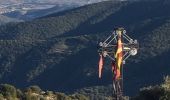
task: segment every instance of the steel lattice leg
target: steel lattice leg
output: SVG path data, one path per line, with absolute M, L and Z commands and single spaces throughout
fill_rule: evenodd
M 113 83 L 113 97 L 117 98 L 115 99 L 118 100 L 122 100 L 122 94 L 123 96 L 122 87 L 122 80 L 121 79 L 119 80 L 114 80 Z

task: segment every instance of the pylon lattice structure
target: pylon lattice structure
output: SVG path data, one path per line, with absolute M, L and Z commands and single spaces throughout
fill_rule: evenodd
M 131 38 L 126 34 L 126 30 L 123 28 L 116 28 L 113 32 L 104 42 L 100 42 L 98 51 L 100 56 L 99 65 L 99 77 L 100 79 L 102 75 L 103 65 L 103 59 L 107 57 L 108 58 L 111 60 L 112 64 L 113 82 L 113 95 L 116 99 L 117 100 L 123 100 L 123 67 L 126 62 L 127 59 L 131 56 L 135 56 L 138 52 L 139 44 L 137 40 L 134 40 Z

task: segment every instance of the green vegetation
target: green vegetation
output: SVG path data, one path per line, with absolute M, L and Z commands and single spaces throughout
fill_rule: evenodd
M 166 77 L 165 78 L 164 83 L 161 84 L 161 85 L 146 87 L 147 88 L 142 88 L 139 93 L 139 95 L 134 98 L 131 99 L 134 100 L 169 100 L 170 98 L 170 77 L 168 76 Z
M 38 86 L 31 86 L 22 91 L 20 89 L 16 89 L 14 86 L 7 84 L 1 84 L 0 87 L 0 100 L 5 100 L 3 99 L 12 100 L 89 100 L 88 97 L 85 96 L 81 94 L 77 94 L 67 95 L 63 93 L 49 91 L 45 91 L 47 92 L 41 90 Z
M 0 100 L 6 99 L 9 100 L 112 100 L 114 99 L 111 95 L 112 88 L 109 85 L 110 89 L 108 89 L 104 87 L 97 87 L 96 85 L 95 89 L 93 88 L 85 88 L 78 91 L 73 94 L 66 95 L 66 94 L 58 92 L 49 91 L 45 91 L 41 90 L 41 88 L 37 86 L 31 86 L 23 90 L 18 89 L 11 85 L 7 84 L 1 84 L 0 87 Z M 170 77 L 168 76 L 164 78 L 164 82 L 162 84 L 154 86 L 152 86 L 141 88 L 138 95 L 134 97 L 128 98 L 130 97 L 125 97 L 124 100 L 169 100 L 170 96 Z M 111 96 L 108 96 L 109 95 Z
M 125 82 L 125 89 L 128 93 L 126 94 L 134 95 L 140 87 L 144 87 L 144 84 L 156 83 L 160 83 L 163 75 L 170 74 L 169 64 L 170 44 L 169 46 L 170 20 L 170 13 L 168 13 L 170 8 L 170 3 L 165 0 L 149 1 L 151 2 L 143 1 L 137 2 L 131 1 L 119 2 L 114 0 L 85 6 L 68 11 L 50 15 L 28 22 L 14 23 L 10 23 L 6 25 L 0 26 L 0 82 L 13 84 L 18 87 L 22 88 L 30 84 L 36 84 L 48 90 L 58 90 L 71 91 L 86 87 L 90 87 L 96 94 L 102 94 L 107 86 L 102 89 L 102 85 L 96 88 L 95 86 L 106 84 L 111 84 L 111 76 L 110 63 L 106 64 L 102 80 L 97 79 L 97 64 L 98 60 L 97 47 L 97 42 L 102 41 L 110 34 L 114 27 L 124 26 L 127 31 L 129 36 L 138 39 L 140 44 L 139 54 L 127 62 L 124 72 Z M 101 90 L 101 92 L 95 92 L 95 91 Z M 106 96 L 109 97 L 110 93 Z M 21 95 L 23 94 L 18 91 Z
M 87 6 L 77 9 L 74 10 L 64 14 L 54 14 L 50 15 L 47 17 L 40 19 L 35 20 L 30 22 L 25 22 L 17 24 L 9 24 L 5 26 L 0 27 L 1 38 L 15 38 L 23 40 L 25 40 L 25 39 L 30 41 L 36 39 L 48 39 L 65 33 L 75 29 L 79 27 L 81 25 L 87 22 L 88 20 L 93 19 L 97 16 L 101 15 L 102 13 L 102 16 L 104 12 L 108 12 L 107 13 L 103 15 L 108 16 L 109 13 L 113 13 L 117 11 L 121 6 L 122 4 L 119 2 L 105 2 L 105 4 L 95 4 L 92 6 Z M 109 12 L 107 11 L 108 9 L 109 7 Z

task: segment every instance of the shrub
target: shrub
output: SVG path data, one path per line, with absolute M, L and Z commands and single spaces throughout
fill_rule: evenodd
M 38 94 L 42 91 L 40 87 L 38 86 L 31 86 L 27 88 L 25 92 L 38 93 Z
M 0 93 L 2 93 L 2 95 L 6 98 L 10 97 L 14 98 L 18 97 L 17 96 L 16 88 L 14 86 L 7 84 L 1 84 L 0 87 Z

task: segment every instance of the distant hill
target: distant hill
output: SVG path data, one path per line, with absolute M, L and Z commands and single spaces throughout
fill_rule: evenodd
M 32 7 L 32 10 L 30 5 L 30 10 L 28 10 L 18 9 L 18 10 L 6 13 L 2 14 L 4 15 L 12 18 L 15 18 L 23 20 L 27 20 L 27 21 L 35 19 L 41 17 L 54 13 L 60 12 L 66 10 L 72 9 L 76 7 L 78 7 L 78 5 L 71 4 L 73 5 L 61 4 L 63 5 L 58 4 L 58 6 L 56 3 L 56 7 L 55 5 L 53 5 L 54 7 L 49 8 L 45 9 L 42 9 L 43 5 L 42 6 L 40 10 L 40 8 L 34 9 Z M 40 6 L 42 4 L 36 4 Z M 34 7 L 36 5 L 35 3 Z
M 68 0 L 70 1 L 66 0 L 61 0 L 63 1 L 57 0 L 4 0 L 6 1 L 1 0 L 0 3 L 1 4 L 13 4 L 28 3 L 47 3 L 51 4 L 49 3 L 62 4 L 75 4 L 73 3 L 77 4 L 81 4 L 79 5 L 94 3 L 103 1 L 107 1 L 105 0 L 83 0 L 85 1 L 79 0 Z
M 17 20 L 19 19 L 12 18 L 2 15 L 0 15 L 0 25 L 1 25 L 11 22 L 21 22 L 23 20 Z
M 140 45 L 139 54 L 135 57 L 131 57 L 124 68 L 124 76 L 125 94 L 129 95 L 133 95 L 137 92 L 139 88 L 150 85 L 160 83 L 164 75 L 170 74 L 169 64 L 170 44 L 169 46 L 170 36 L 170 13 L 168 13 L 170 8 L 170 3 L 165 0 L 159 0 L 157 1 L 126 1 L 122 2 L 118 1 L 108 1 L 77 8 L 64 12 L 51 14 L 42 18 L 27 22 L 17 23 L 12 23 L 0 27 L 0 67 L 0 81 L 3 83 L 7 83 L 12 84 L 18 87 L 26 87 L 34 84 L 38 85 L 44 89 L 47 89 L 61 91 L 70 91 L 87 87 L 93 87 L 96 92 L 95 87 L 96 86 L 102 87 L 99 90 L 103 87 L 107 89 L 111 83 L 111 72 L 109 63 L 105 65 L 103 80 L 98 80 L 97 69 L 98 57 L 97 48 L 98 42 L 105 39 L 115 27 L 125 27 L 128 35 L 139 40 Z
M 106 0 L 68 0 L 49 0 L 4 0 L 6 1 L 1 0 L 0 2 L 0 6 L 2 9 L 0 11 L 3 15 L 13 18 L 15 18 L 23 20 L 30 20 L 44 16 L 49 14 L 54 13 L 61 11 L 68 10 L 77 7 L 83 6 L 89 4 L 91 4 L 103 1 L 108 1 Z

